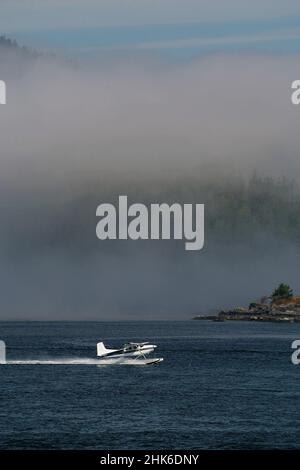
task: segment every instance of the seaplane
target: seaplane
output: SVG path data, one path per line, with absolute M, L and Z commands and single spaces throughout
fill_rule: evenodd
M 101 360 L 101 364 L 121 364 L 144 365 L 157 364 L 163 361 L 163 358 L 146 358 L 146 356 L 154 351 L 158 346 L 148 343 L 150 342 L 134 343 L 135 342 L 126 343 L 122 348 L 118 349 L 107 349 L 102 341 L 97 344 L 97 355 Z

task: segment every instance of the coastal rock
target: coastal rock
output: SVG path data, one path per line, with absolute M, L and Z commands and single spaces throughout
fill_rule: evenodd
M 280 300 L 273 303 L 260 303 L 254 302 L 249 305 L 249 308 L 237 307 L 227 311 L 222 310 L 216 315 L 198 315 L 193 319 L 200 320 L 225 321 L 250 321 L 273 322 L 300 322 L 300 307 L 299 296 L 294 299 L 285 299 L 281 304 Z

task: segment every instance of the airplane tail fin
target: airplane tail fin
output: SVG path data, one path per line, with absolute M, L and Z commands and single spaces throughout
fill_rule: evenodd
M 97 356 L 102 356 L 108 353 L 110 351 L 105 348 L 107 347 L 105 347 L 103 342 L 99 342 L 98 344 L 97 342 Z

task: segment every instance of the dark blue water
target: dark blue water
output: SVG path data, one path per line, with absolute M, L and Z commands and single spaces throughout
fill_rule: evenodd
M 218 323 L 190 321 L 186 322 L 63 323 L 0 323 L 0 339 L 7 341 L 7 360 L 62 359 L 95 358 L 95 344 L 103 338 L 110 347 L 118 347 L 126 341 L 152 341 L 159 346 L 157 356 L 163 356 L 165 360 L 162 364 L 153 366 L 97 366 L 89 364 L 63 364 L 21 365 L 11 364 L 0 366 L 0 449 L 8 449 L 227 449 L 300 448 L 300 367 L 291 364 L 291 341 L 300 338 L 300 325 L 226 322 Z

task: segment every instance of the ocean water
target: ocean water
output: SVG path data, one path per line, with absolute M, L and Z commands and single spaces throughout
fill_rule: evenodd
M 193 449 L 259 449 L 274 448 L 287 449 L 300 448 L 300 367 L 291 364 L 291 344 L 294 339 L 300 339 L 300 324 L 268 324 L 258 323 L 189 321 L 182 322 L 48 322 L 0 323 L 0 338 L 6 342 L 8 364 L 0 366 L 0 449 L 7 449 Z M 151 341 L 158 345 L 156 356 L 164 357 L 164 362 L 158 365 L 136 367 L 123 365 L 97 366 L 92 362 L 96 357 L 96 343 L 103 339 L 110 348 L 118 347 L 127 341 Z

